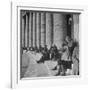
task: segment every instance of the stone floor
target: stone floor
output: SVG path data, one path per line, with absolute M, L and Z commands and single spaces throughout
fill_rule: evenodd
M 51 70 L 55 67 L 53 66 L 56 66 L 57 63 L 54 61 L 45 61 L 44 63 L 36 64 L 38 63 L 34 64 L 30 64 L 27 69 L 24 75 L 24 77 L 39 77 L 52 76 L 56 75 L 57 71 L 58 70 Z
M 32 77 L 42 77 L 51 76 L 55 76 L 58 72 L 58 70 L 52 70 L 57 64 L 57 62 L 56 61 L 48 60 L 43 63 L 38 63 L 36 62 L 37 56 L 35 59 L 35 55 L 34 55 L 29 52 L 25 53 L 22 55 L 22 71 L 21 76 L 25 78 Z

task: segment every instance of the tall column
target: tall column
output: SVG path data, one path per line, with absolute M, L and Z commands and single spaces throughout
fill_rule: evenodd
M 65 15 L 61 13 L 57 13 L 56 15 L 54 12 L 54 44 L 58 47 L 56 48 L 61 48 L 61 46 L 63 42 L 64 38 L 65 40 L 67 28 L 66 27 L 66 22 Z
M 52 38 L 53 33 L 52 29 L 53 31 L 53 15 L 50 13 L 46 13 L 46 44 L 48 47 L 49 49 L 53 42 L 53 36 Z
M 24 28 L 23 26 L 24 30 L 23 33 L 24 31 L 23 36 L 23 44 L 25 48 L 25 34 L 26 22 L 26 16 L 27 15 L 23 16 L 24 20 Z
M 39 47 L 39 34 L 40 36 L 39 29 L 40 31 L 39 26 L 39 12 L 37 12 L 36 17 L 36 28 L 37 26 L 36 35 L 37 33 L 36 38 L 37 47 Z
M 53 13 L 51 13 L 51 44 L 52 46 L 54 37 L 53 32 L 53 26 L 54 28 L 53 24 L 54 20 L 53 17 Z
M 45 26 L 46 28 L 45 21 L 45 13 L 41 13 L 41 46 L 44 47 L 45 43 L 45 33 L 46 35 L 45 30 Z
M 45 23 L 44 28 L 44 47 L 46 44 L 46 13 L 44 13 L 44 25 Z
M 26 20 L 25 31 L 25 47 L 28 47 L 28 38 L 27 40 L 28 33 L 27 35 L 28 29 L 28 15 L 26 13 Z
M 35 12 L 35 48 L 37 45 L 37 12 Z
M 21 11 L 21 46 L 24 47 L 25 47 L 25 37 L 26 25 L 26 12 L 25 11 Z
M 39 47 L 41 44 L 41 13 L 39 13 Z
M 27 14 L 27 48 L 29 48 L 29 11 Z
M 32 24 L 31 19 L 31 12 L 29 12 L 29 47 L 31 47 L 31 22 Z
M 33 47 L 35 47 L 35 12 L 33 12 Z
M 22 15 L 21 21 L 22 19 L 21 23 L 22 22 L 21 26 L 22 25 L 21 27 L 22 33 L 21 41 L 22 39 L 22 47 L 26 46 L 24 44 L 24 33 L 25 21 L 24 17 Z
M 33 12 L 31 12 L 31 47 L 33 47 Z

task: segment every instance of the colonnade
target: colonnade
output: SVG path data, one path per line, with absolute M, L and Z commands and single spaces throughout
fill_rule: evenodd
M 67 28 L 66 15 L 62 13 L 58 13 L 46 12 L 28 11 L 23 11 L 23 13 L 21 15 L 21 24 L 22 22 L 21 27 L 21 42 L 22 42 L 21 46 L 24 47 L 39 47 L 41 45 L 43 48 L 46 44 L 49 48 L 52 44 L 54 44 L 59 48 L 61 47 L 62 43 L 65 38 L 67 34 Z M 74 29 L 76 29 L 75 26 L 74 24 Z
M 41 45 L 43 47 L 47 44 L 45 43 L 52 44 L 53 42 L 53 20 L 52 22 L 53 18 L 53 14 L 51 13 L 48 14 L 48 16 L 47 13 L 43 12 L 26 12 L 26 14 L 22 15 L 21 21 L 22 23 L 22 38 L 21 36 L 22 40 L 22 47 L 37 47 L 35 46 L 39 47 Z M 49 31 L 47 33 L 46 29 L 48 29 L 45 27 L 48 27 Z M 47 15 L 47 17 L 49 18 L 47 21 L 46 16 Z M 49 21 L 48 25 L 46 25 L 46 21 L 47 23 Z M 47 36 L 47 34 L 48 35 L 48 39 Z M 49 33 L 49 36 L 48 34 Z

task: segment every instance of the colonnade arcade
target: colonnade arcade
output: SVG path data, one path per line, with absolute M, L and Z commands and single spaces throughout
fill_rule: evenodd
M 46 44 L 49 48 L 52 44 L 54 44 L 59 48 L 61 47 L 62 43 L 65 38 L 67 34 L 67 21 L 66 14 L 62 13 L 45 12 L 38 11 L 40 12 L 34 11 L 27 11 L 22 10 L 21 13 L 21 47 L 24 48 L 37 47 L 42 46 L 43 48 Z M 74 36 L 74 28 L 77 29 L 78 32 L 78 21 L 75 26 L 74 24 L 73 25 L 73 30 L 72 28 L 73 34 Z M 73 22 L 74 23 L 75 23 L 75 20 L 74 19 L 77 19 L 74 17 L 80 16 L 78 15 L 73 15 Z

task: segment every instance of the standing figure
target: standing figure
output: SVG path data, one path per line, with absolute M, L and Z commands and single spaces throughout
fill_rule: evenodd
M 77 45 L 74 49 L 72 57 L 73 64 L 72 73 L 74 75 L 79 75 L 79 46 Z
M 62 73 L 63 75 L 67 75 L 66 74 L 67 69 L 71 69 L 71 57 L 68 45 L 66 44 L 64 44 L 63 47 L 63 51 L 61 57 L 61 61 Z
M 60 64 L 61 68 L 61 72 L 63 76 L 64 75 L 70 74 L 71 70 L 72 60 L 71 56 L 72 57 L 73 44 L 73 40 L 68 36 L 67 35 L 64 41 L 63 40 L 62 48 L 61 61 L 61 66 Z

